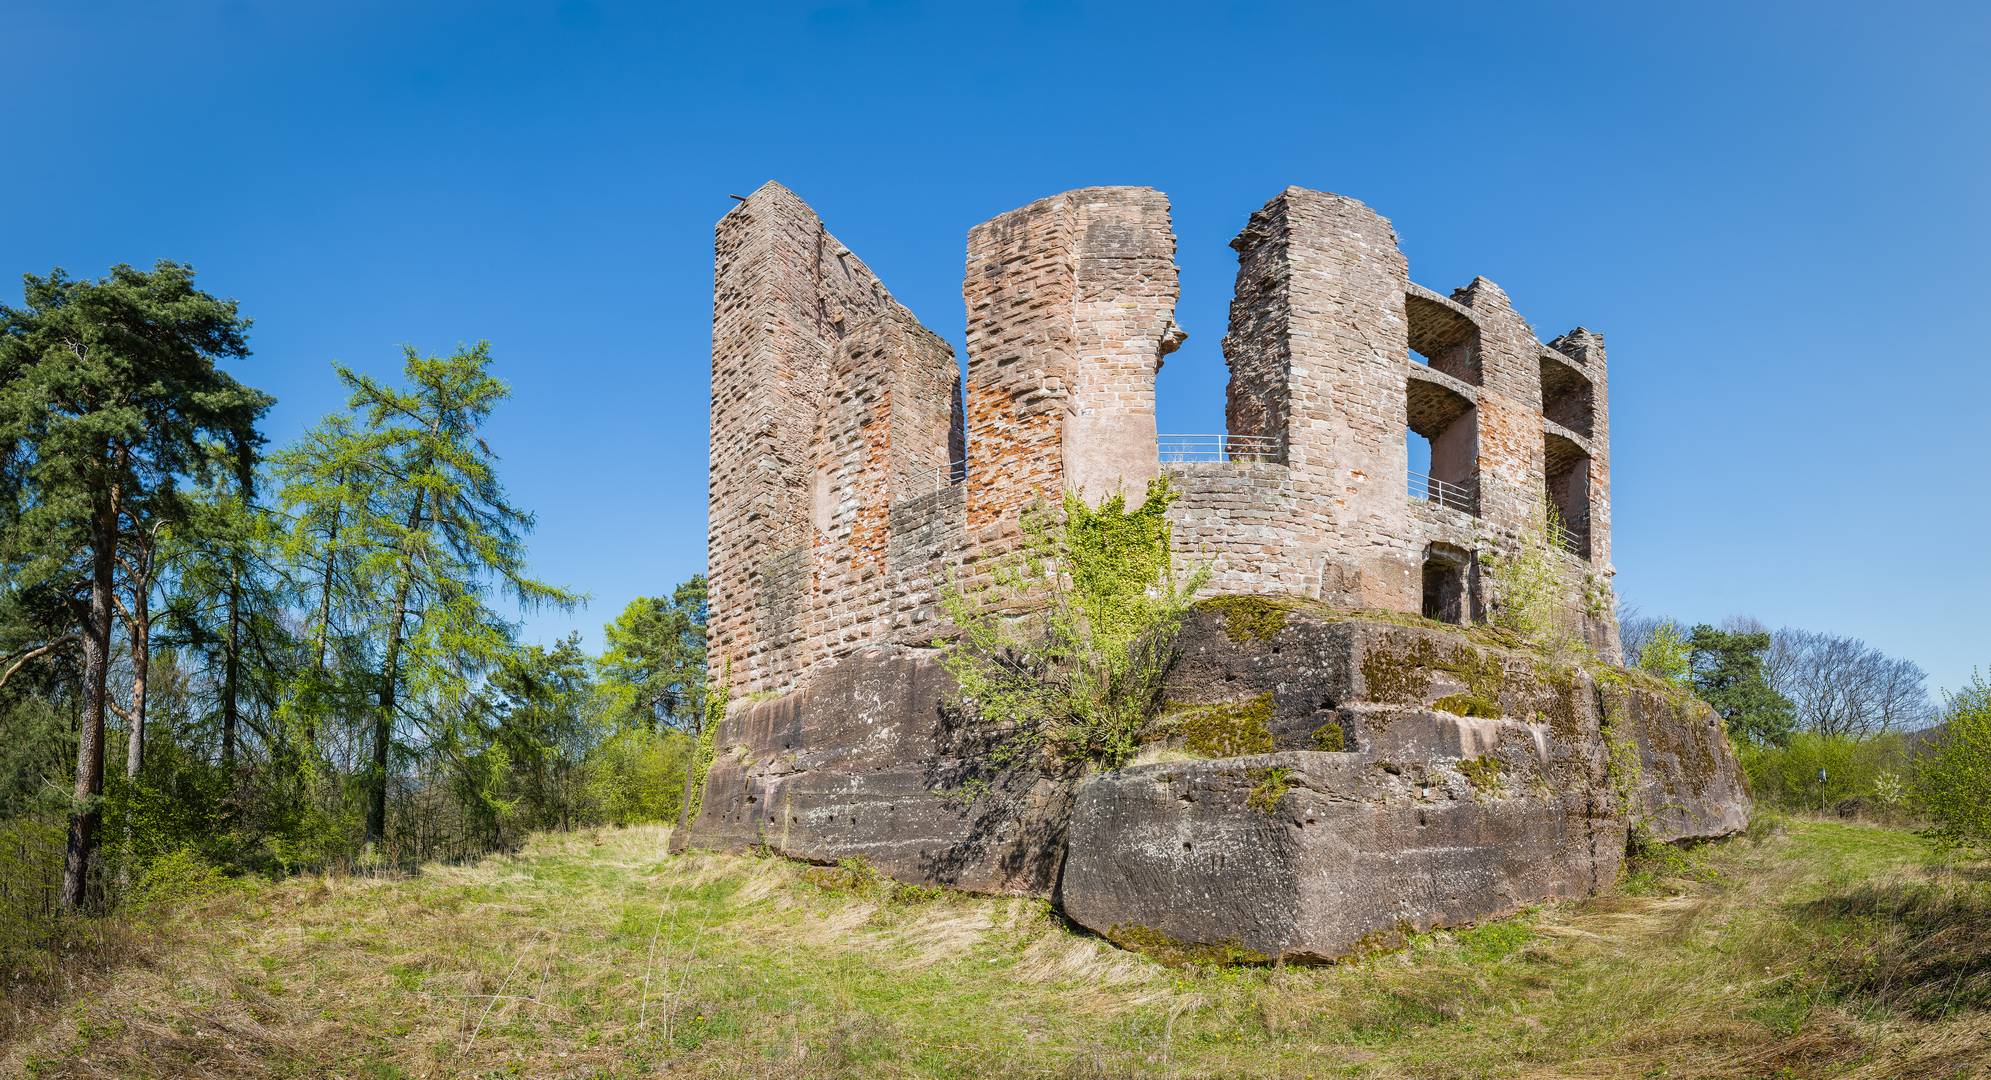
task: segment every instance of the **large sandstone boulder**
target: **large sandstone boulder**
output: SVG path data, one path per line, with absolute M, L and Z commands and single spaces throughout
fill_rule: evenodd
M 1129 768 L 1089 775 L 1047 764 L 998 766 L 1000 736 L 963 722 L 952 707 L 955 688 L 930 649 L 864 648 L 783 699 L 737 705 L 717 733 L 718 752 L 691 843 L 736 848 L 756 845 L 811 862 L 860 857 L 896 879 L 976 890 L 1053 896 L 1073 921 L 1126 944 L 1249 958 L 1328 959 L 1401 933 L 1497 916 L 1543 900 L 1589 894 L 1616 878 L 1633 829 L 1658 842 L 1729 835 L 1745 826 L 1749 802 L 1719 718 L 1685 693 L 1639 674 L 1505 646 L 1492 634 L 1253 598 L 1227 598 L 1203 604 L 1184 628 L 1182 654 L 1167 682 L 1168 709 Z
M 1116 941 L 1135 946 L 1202 946 L 1249 958 L 1330 959 L 1409 930 L 1465 922 L 1514 911 L 1547 898 L 1585 896 L 1613 879 L 1624 848 L 1624 826 L 1584 796 L 1517 790 L 1480 790 L 1457 770 L 1442 764 L 1395 764 L 1359 754 L 1292 751 L 1245 758 L 1146 765 L 1103 775 L 1084 784 L 1075 811 L 1059 900 L 1069 918 Z
M 757 845 L 785 856 L 822 863 L 857 857 L 896 879 L 983 892 L 1047 895 L 1054 885 L 1073 785 L 1032 769 L 997 766 L 988 736 L 964 727 L 950 708 L 955 686 L 930 649 L 880 646 L 858 650 L 796 692 L 777 699 L 736 704 L 715 734 L 715 755 L 691 843 L 737 850 Z

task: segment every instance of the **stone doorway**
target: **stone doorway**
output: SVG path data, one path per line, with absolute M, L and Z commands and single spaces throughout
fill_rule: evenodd
M 1469 573 L 1470 557 L 1462 550 L 1441 544 L 1433 544 L 1427 549 L 1422 572 L 1422 614 L 1427 618 L 1456 625 L 1466 625 L 1471 610 Z

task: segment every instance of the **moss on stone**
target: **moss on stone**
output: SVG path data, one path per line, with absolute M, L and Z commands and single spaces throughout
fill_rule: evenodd
M 1210 598 L 1197 604 L 1200 610 L 1218 612 L 1224 616 L 1226 635 L 1236 642 L 1267 642 L 1285 627 L 1289 610 L 1286 604 L 1274 598 L 1248 595 L 1230 595 Z
M 1271 814 L 1277 811 L 1279 803 L 1290 789 L 1290 769 L 1284 766 L 1254 770 L 1251 775 L 1254 785 L 1246 799 L 1246 807 L 1262 813 Z
M 1487 794 L 1496 794 L 1504 790 L 1503 766 L 1499 759 L 1491 755 L 1482 755 L 1477 757 L 1461 760 L 1456 767 L 1476 791 Z
M 1268 690 L 1244 701 L 1197 705 L 1172 704 L 1164 725 L 1170 733 L 1181 735 L 1185 752 L 1204 758 L 1225 758 L 1272 752 L 1274 745 L 1269 725 L 1273 711 L 1273 695 Z
M 1359 936 L 1348 948 L 1349 958 L 1369 959 L 1399 950 L 1409 944 L 1416 932 L 1414 926 L 1406 920 L 1399 920 L 1391 926 L 1372 929 Z
M 1482 653 L 1468 645 L 1459 645 L 1434 665 L 1437 669 L 1454 675 L 1466 684 L 1471 695 L 1484 699 L 1497 700 L 1505 687 L 1506 677 L 1504 665 L 1498 656 Z
M 1382 703 L 1415 705 L 1422 704 L 1429 687 L 1429 670 L 1436 662 L 1436 651 L 1428 639 L 1396 633 L 1363 653 L 1361 667 L 1368 699 Z
M 1314 729 L 1311 735 L 1314 749 L 1324 752 L 1342 752 L 1346 750 L 1346 739 L 1344 730 L 1338 722 L 1330 722 Z
M 1574 741 L 1580 735 L 1577 708 L 1577 673 L 1575 668 L 1556 665 L 1545 665 L 1537 668 L 1537 675 L 1543 691 L 1537 697 L 1537 711 L 1548 721 L 1552 733 L 1561 740 Z
M 1475 694 L 1468 693 L 1448 695 L 1433 702 L 1433 708 L 1461 716 L 1491 719 L 1498 719 L 1502 714 L 1501 708 L 1498 702 Z
M 1115 924 L 1103 935 L 1118 947 L 1140 953 L 1160 963 L 1171 966 L 1227 966 L 1268 964 L 1273 959 L 1267 954 L 1251 949 L 1234 939 L 1213 943 L 1185 942 L 1154 928 L 1133 924 Z

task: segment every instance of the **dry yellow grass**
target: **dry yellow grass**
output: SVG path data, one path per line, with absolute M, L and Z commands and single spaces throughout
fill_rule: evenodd
M 32 1006 L 0 1055 L 0 1071 L 32 1076 L 867 1076 L 1870 1077 L 1991 1075 L 1991 1023 L 1975 999 L 1913 997 L 1900 983 L 1927 969 L 1953 980 L 1985 969 L 1984 945 L 1954 913 L 1985 889 L 1902 831 L 1802 821 L 1693 854 L 1666 872 L 1639 875 L 1620 893 L 1455 933 L 1422 936 L 1402 951 L 1328 968 L 1238 969 L 1168 968 L 1068 930 L 1040 902 L 897 890 L 861 874 L 827 874 L 775 859 L 697 853 L 670 857 L 662 827 L 539 836 L 524 852 L 402 878 L 314 878 L 240 887 L 178 908 L 112 970 L 59 1005 Z M 1940 910 L 1951 953 L 1910 956 L 1894 911 L 1912 920 Z M 1947 889 L 1943 905 L 1887 901 L 1888 890 Z M 1883 971 L 1885 984 L 1863 991 L 1859 971 Z

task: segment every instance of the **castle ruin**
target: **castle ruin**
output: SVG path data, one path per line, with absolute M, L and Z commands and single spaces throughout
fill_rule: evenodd
M 1223 350 L 1229 370 L 1224 435 L 1168 436 L 1155 428 L 1155 374 L 1180 341 L 1175 243 L 1166 196 L 1148 187 L 1090 187 L 1041 199 L 968 232 L 966 386 L 952 348 L 916 320 L 793 192 L 770 182 L 723 217 L 716 231 L 709 557 L 711 674 L 734 695 L 693 843 L 764 844 L 807 859 L 862 855 L 896 876 L 984 890 L 1049 894 L 1101 933 L 1119 924 L 1185 941 L 1239 941 L 1267 955 L 1333 956 L 1365 925 L 1434 925 L 1593 888 L 1617 866 L 1632 808 L 1599 808 L 1609 715 L 1632 713 L 1666 839 L 1730 832 L 1744 803 L 1718 719 L 1618 679 L 1482 649 L 1462 636 L 1500 603 L 1483 560 L 1546 526 L 1561 565 L 1567 623 L 1606 662 L 1619 649 L 1609 601 L 1610 504 L 1606 359 L 1602 336 L 1579 327 L 1543 345 L 1498 286 L 1482 277 L 1446 295 L 1413 282 L 1390 223 L 1356 199 L 1292 187 L 1252 214 L 1233 243 L 1240 261 Z M 966 776 L 988 779 L 973 735 L 949 717 L 947 679 L 934 660 L 941 587 L 1015 549 L 1020 511 L 1035 500 L 1141 494 L 1164 473 L 1182 494 L 1170 509 L 1177 558 L 1211 567 L 1207 594 L 1281 601 L 1291 613 L 1274 643 L 1227 640 L 1212 610 L 1194 627 L 1171 696 L 1219 705 L 1263 692 L 1272 704 L 1265 757 L 1150 764 L 1091 778 L 1010 769 L 966 803 L 950 795 Z M 1325 802 L 1367 804 L 1371 851 L 1423 896 L 1446 867 L 1418 861 L 1435 799 L 1457 817 L 1446 844 L 1481 848 L 1441 903 L 1352 894 L 1321 863 L 1361 853 L 1304 839 L 1325 815 L 1303 812 L 1293 835 L 1264 833 L 1263 817 L 1153 801 L 1154 784 L 1227 789 L 1276 768 Z M 1132 884 L 1197 880 L 1228 861 L 1265 871 L 1256 893 L 1197 907 Z M 1515 778 L 1501 796 L 1461 786 L 1459 764 L 1480 755 Z M 1438 707 L 1460 687 L 1499 703 L 1500 718 L 1460 716 Z M 1306 742 L 1324 723 L 1348 734 L 1334 753 Z M 1411 434 L 1429 442 L 1428 469 L 1410 469 Z M 1325 888 L 1340 900 L 1305 902 L 1306 887 Z
M 1173 511 L 1178 549 L 1213 566 L 1209 592 L 1291 596 L 1463 622 L 1484 618 L 1490 598 L 1478 563 L 1487 546 L 1535 526 L 1545 496 L 1555 508 L 1577 611 L 1585 578 L 1607 586 L 1611 568 L 1606 356 L 1602 336 L 1578 327 L 1543 346 L 1497 285 L 1481 277 L 1446 296 L 1411 281 L 1390 222 L 1351 198 L 1292 187 L 1255 212 L 1234 242 L 1240 264 L 1224 352 L 1230 371 L 1224 436 L 1157 435 L 1155 374 L 1177 343 L 1175 244 L 1166 196 L 1149 188 L 1087 188 L 1043 199 L 972 229 L 968 239 L 966 396 L 952 349 L 913 317 L 795 194 L 770 182 L 718 224 L 711 455 L 712 658 L 739 694 L 778 692 L 863 645 L 927 641 L 935 631 L 935 584 L 1004 550 L 1022 506 L 1066 491 L 1138 496 L 1163 471 L 1183 493 Z M 1582 612 L 1584 633 L 1602 651 L 1616 648 L 1610 614 Z M 1429 441 L 1429 472 L 1410 472 L 1405 429 Z

